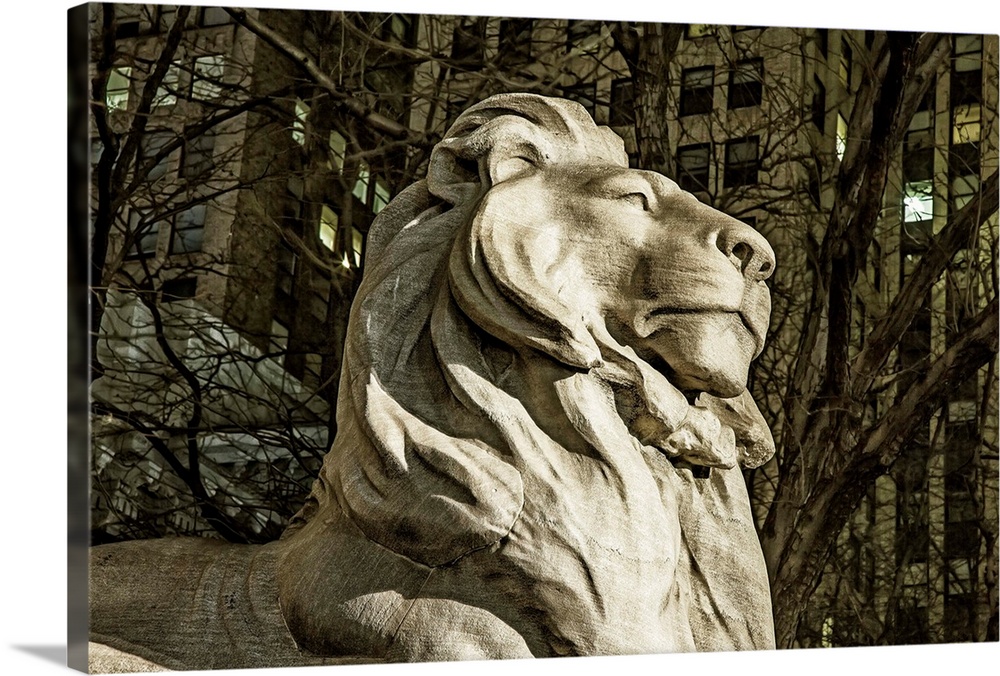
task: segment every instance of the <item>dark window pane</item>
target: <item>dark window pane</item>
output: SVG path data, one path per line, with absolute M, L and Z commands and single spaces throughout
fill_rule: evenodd
M 819 79 L 814 77 L 814 88 L 812 102 L 812 121 L 820 132 L 824 132 L 825 128 L 826 106 L 826 88 Z
M 211 134 L 203 133 L 186 140 L 184 148 L 184 157 L 180 172 L 182 178 L 194 178 L 201 177 L 210 172 L 213 166 L 213 156 L 215 139 Z
M 709 171 L 709 164 L 711 149 L 710 144 L 698 144 L 678 148 L 677 160 L 678 164 L 678 185 L 684 190 L 691 192 L 708 191 Z
M 206 207 L 203 203 L 191 207 L 177 215 L 175 221 L 171 253 L 186 253 L 200 251 L 202 247 L 206 212 Z
M 140 152 L 144 167 L 150 161 L 158 155 L 174 138 L 174 134 L 169 131 L 153 131 L 145 134 L 140 143 Z M 167 170 L 169 155 L 165 155 L 159 159 L 156 163 L 149 171 L 147 175 L 148 180 L 154 181 L 164 176 Z
M 762 98 L 762 87 L 763 67 L 762 60 L 755 59 L 747 61 L 738 62 L 730 73 L 729 84 L 729 95 L 728 104 L 730 109 L 754 106 L 760 105 Z
M 726 143 L 724 187 L 731 187 L 756 184 L 758 180 L 759 163 L 758 158 L 758 137 L 754 136 L 730 141 Z
M 567 38 L 566 49 L 569 51 L 584 44 L 592 36 L 599 36 L 601 32 L 601 21 L 597 20 L 569 20 L 567 24 Z
M 588 113 L 593 117 L 596 109 L 596 83 L 582 84 L 568 86 L 563 88 L 564 97 L 570 100 L 578 102 L 586 108 Z
M 682 116 L 707 113 L 711 111 L 713 106 L 713 92 L 714 68 L 710 67 L 686 69 L 682 72 L 682 82 L 680 106 L 680 115 Z
M 462 17 L 453 34 L 452 57 L 455 61 L 460 61 L 464 67 L 477 68 L 483 65 L 486 23 L 484 18 L 478 17 Z
M 196 278 L 190 277 L 184 277 L 170 280 L 165 282 L 162 287 L 162 296 L 164 302 L 168 302 L 186 299 L 195 297 L 196 292 L 197 282 Z
M 614 126 L 621 126 L 634 124 L 635 120 L 634 99 L 634 89 L 632 80 L 625 78 L 612 81 L 609 125 Z
M 532 51 L 532 41 L 533 19 L 507 19 L 500 22 L 499 33 L 499 56 L 502 62 L 507 65 L 520 65 L 531 61 Z

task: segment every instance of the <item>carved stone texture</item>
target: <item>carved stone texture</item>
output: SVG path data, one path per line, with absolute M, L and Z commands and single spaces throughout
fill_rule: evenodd
M 773 454 L 773 440 L 745 387 L 750 362 L 761 351 L 771 308 L 765 280 L 775 266 L 772 249 L 755 230 L 699 202 L 658 173 L 628 169 L 622 141 L 573 102 L 527 94 L 503 94 L 466 110 L 432 154 L 427 178 L 408 188 L 382 211 L 369 236 L 365 277 L 352 310 L 338 404 L 338 434 L 307 503 L 280 541 L 258 548 L 179 539 L 105 546 L 93 549 L 93 639 L 173 668 L 626 654 L 774 647 L 768 581 L 740 468 L 760 465 Z

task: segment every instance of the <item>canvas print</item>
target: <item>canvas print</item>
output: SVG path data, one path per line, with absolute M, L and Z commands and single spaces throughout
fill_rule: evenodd
M 81 477 L 72 488 L 70 630 L 70 666 L 97 673 L 998 641 L 997 36 L 830 28 L 701 24 L 105 3 L 70 10 L 71 53 L 87 66 L 71 78 L 71 154 L 81 165 L 71 265 L 81 283 L 70 313 L 86 374 L 75 413 L 89 429 L 72 449 Z

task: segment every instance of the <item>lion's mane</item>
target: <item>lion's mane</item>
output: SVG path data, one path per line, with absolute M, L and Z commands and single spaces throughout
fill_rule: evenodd
M 353 306 L 341 378 L 337 438 L 299 522 L 309 519 L 333 499 L 368 538 L 417 562 L 433 566 L 455 561 L 466 553 L 495 544 L 508 533 L 525 504 L 523 473 L 535 470 L 532 454 L 554 444 L 581 453 L 597 453 L 613 466 L 620 441 L 608 442 L 608 433 L 630 438 L 629 422 L 653 423 L 660 438 L 681 433 L 687 447 L 698 446 L 699 420 L 706 410 L 690 406 L 684 396 L 631 349 L 616 342 L 602 325 L 577 308 L 563 306 L 539 271 L 517 266 L 516 259 L 490 256 L 492 247 L 512 244 L 491 229 L 492 223 L 473 216 L 493 184 L 519 171 L 522 166 L 591 165 L 628 166 L 622 140 L 609 129 L 596 125 L 580 104 L 528 94 L 505 94 L 488 99 L 464 112 L 432 153 L 427 178 L 404 191 L 381 212 L 368 236 L 365 277 Z M 771 455 L 773 445 L 757 410 L 747 397 L 715 408 L 743 421 L 735 426 L 744 465 L 757 465 Z M 531 369 L 556 369 L 555 390 L 540 394 L 542 410 L 532 410 L 534 392 L 518 393 L 511 381 L 523 381 Z M 594 429 L 592 420 L 601 419 L 610 407 L 631 420 L 614 429 Z M 621 397 L 611 391 L 628 390 L 631 411 L 621 413 Z

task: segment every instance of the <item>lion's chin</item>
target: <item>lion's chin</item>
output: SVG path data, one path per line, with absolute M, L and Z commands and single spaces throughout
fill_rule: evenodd
M 726 398 L 738 396 L 746 387 L 749 365 L 756 352 L 755 339 L 737 312 L 705 312 L 701 313 L 678 313 L 672 316 L 669 325 L 649 336 L 644 342 L 664 363 L 669 380 L 678 388 L 688 393 L 706 392 L 718 397 Z

